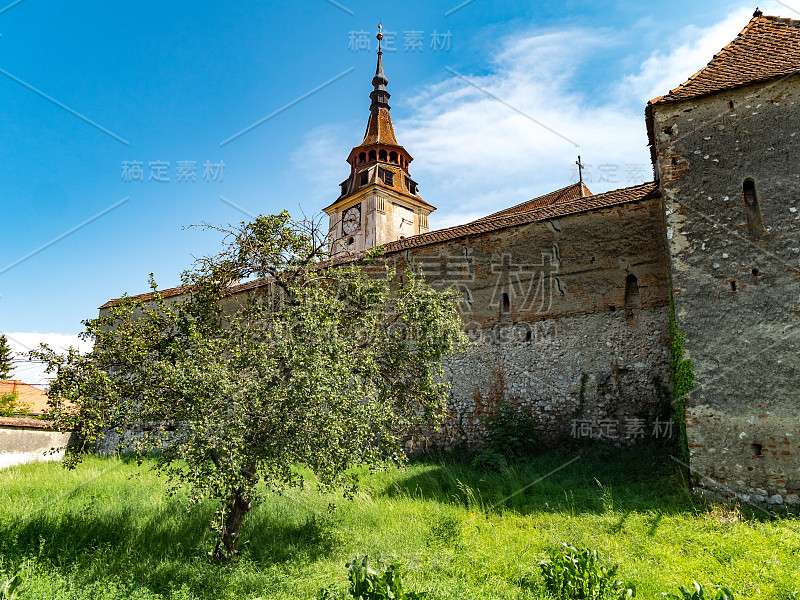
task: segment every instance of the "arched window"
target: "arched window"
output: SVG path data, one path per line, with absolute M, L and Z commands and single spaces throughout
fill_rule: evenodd
M 376 152 L 375 150 L 371 150 L 369 153 L 369 160 L 372 161 L 376 160 Z
M 396 152 L 391 152 L 389 155 L 389 161 L 393 163 L 398 163 L 398 156 Z
M 359 155 L 359 163 L 362 164 L 366 162 L 367 158 L 366 152 L 361 152 Z
M 743 185 L 743 195 L 747 217 L 748 229 L 754 233 L 762 233 L 765 229 L 763 217 L 761 212 L 760 205 L 754 179 L 750 178 L 744 180 Z
M 387 154 L 386 150 L 381 149 L 378 154 L 379 160 L 384 161 L 384 163 L 387 159 Z

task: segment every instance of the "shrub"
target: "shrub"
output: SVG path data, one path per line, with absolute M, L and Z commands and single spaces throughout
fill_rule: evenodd
M 535 427 L 536 421 L 529 406 L 516 409 L 507 402 L 503 402 L 487 422 L 488 435 L 486 448 L 511 460 L 519 459 L 531 454 L 536 442 L 537 432 Z
M 30 409 L 30 405 L 24 404 L 18 402 L 18 392 L 12 392 L 10 393 L 0 395 L 0 417 L 12 417 L 16 414 L 25 413 Z
M 350 583 L 349 590 L 349 596 L 357 600 L 417 600 L 424 597 L 420 594 L 405 592 L 402 587 L 400 571 L 400 565 L 395 563 L 389 565 L 385 571 L 379 572 L 369 566 L 368 556 L 360 557 L 358 556 L 346 564 L 348 571 Z M 344 597 L 343 594 L 338 594 L 330 588 L 323 588 L 318 596 L 319 600 L 337 600 Z
M 635 597 L 635 587 L 616 579 L 618 566 L 607 567 L 600 564 L 597 552 L 586 548 L 579 548 L 564 543 L 562 549 L 551 551 L 549 559 L 539 563 L 544 579 L 546 589 L 555 597 L 561 600 L 581 600 L 585 599 L 600 600 L 622 599 Z
M 716 593 L 708 592 L 697 582 L 693 580 L 693 589 L 689 590 L 684 586 L 680 586 L 679 594 L 675 594 L 663 593 L 662 596 L 667 600 L 734 600 L 734 597 L 728 588 L 721 587 L 716 590 Z
M 471 466 L 477 469 L 487 471 L 499 472 L 508 467 L 508 462 L 503 454 L 497 452 L 491 448 L 487 448 L 473 459 Z

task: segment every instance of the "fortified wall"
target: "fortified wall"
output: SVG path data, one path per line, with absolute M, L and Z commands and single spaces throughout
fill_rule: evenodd
M 594 438 L 625 446 L 673 436 L 669 367 L 669 298 L 674 299 L 676 325 L 685 333 L 685 355 L 693 361 L 696 385 L 686 400 L 686 424 L 691 466 L 704 486 L 749 500 L 800 504 L 800 405 L 796 397 L 800 346 L 800 156 L 796 151 L 800 124 L 800 21 L 764 16 L 758 9 L 741 34 L 684 84 L 647 104 L 646 119 L 657 182 L 593 196 L 581 183 L 461 226 L 430 232 L 427 217 L 435 208 L 423 200 L 409 170 L 412 157 L 397 141 L 393 129 L 380 43 L 365 139 L 349 154 L 350 173 L 336 201 L 324 209 L 330 219 L 331 246 L 355 252 L 380 244 L 400 272 L 408 266 L 422 269 L 431 285 L 457 288 L 463 296 L 460 311 L 473 346 L 445 364 L 453 385 L 443 432 L 427 440 L 433 444 L 478 446 L 485 437 L 487 418 L 503 403 L 531 408 L 545 440 Z M 245 293 L 264 283 L 252 282 L 230 291 Z
M 694 363 L 697 385 L 687 404 L 687 433 L 693 468 L 704 476 L 709 487 L 737 492 L 755 500 L 798 503 L 800 487 L 800 418 L 797 396 L 800 308 L 800 228 L 800 164 L 796 148 L 800 127 L 800 77 L 793 77 L 689 100 L 657 104 L 653 108 L 653 131 L 665 203 L 677 321 L 686 335 L 685 350 Z
M 466 353 L 454 356 L 445 364 L 453 385 L 448 407 L 448 418 L 442 435 L 433 439 L 436 444 L 477 446 L 485 439 L 487 418 L 505 401 L 518 408 L 529 405 L 546 440 L 554 441 L 566 438 L 600 438 L 619 445 L 633 445 L 672 434 L 670 405 L 659 404 L 669 380 L 668 277 L 661 202 L 653 183 L 620 192 L 577 201 L 571 206 L 534 211 L 521 219 L 532 221 L 499 229 L 493 220 L 420 236 L 387 247 L 387 254 L 400 271 L 409 265 L 422 270 L 433 287 L 455 287 L 463 296 L 460 307 L 465 330 L 473 344 Z M 587 211 L 589 202 L 600 205 L 609 201 L 629 202 Z M 663 417 L 666 409 L 670 423 L 657 431 L 656 417 Z M 425 244 L 434 235 L 453 239 Z

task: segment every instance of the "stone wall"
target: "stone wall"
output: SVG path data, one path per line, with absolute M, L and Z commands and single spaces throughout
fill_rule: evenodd
M 797 398 L 800 302 L 800 229 L 800 155 L 795 147 L 800 134 L 800 78 L 796 76 L 693 100 L 654 106 L 653 115 L 655 150 L 665 205 L 677 323 L 686 334 L 686 355 L 693 359 L 697 385 L 687 403 L 687 430 L 692 467 L 703 476 L 705 485 L 758 500 L 797 503 L 800 486 L 800 415 Z M 746 180 L 750 180 L 755 193 L 745 197 Z
M 431 439 L 435 444 L 479 446 L 486 434 L 486 419 L 502 402 L 531 407 L 545 439 L 554 443 L 566 437 L 602 437 L 621 446 L 652 439 L 655 413 L 659 400 L 655 382 L 669 386 L 668 275 L 661 203 L 657 198 L 569 216 L 548 222 L 539 222 L 425 246 L 391 255 L 400 270 L 409 263 L 423 269 L 429 284 L 454 287 L 462 293 L 461 312 L 467 334 L 475 344 L 467 353 L 449 360 L 446 367 L 453 384 L 444 433 Z
M 461 294 L 460 311 L 465 331 L 474 344 L 465 354 L 453 357 L 444 365 L 453 384 L 444 431 L 421 442 L 450 447 L 457 445 L 480 446 L 486 436 L 486 421 L 504 401 L 517 407 L 530 406 L 539 424 L 543 439 L 555 443 L 567 438 L 600 438 L 618 445 L 630 445 L 678 434 L 670 429 L 654 432 L 656 408 L 669 386 L 668 268 L 661 199 L 653 197 L 540 222 L 529 223 L 389 253 L 387 257 L 402 274 L 409 264 L 422 270 L 428 282 L 436 288 L 454 288 Z M 249 291 L 231 295 L 225 302 L 226 310 L 233 310 Z M 102 450 L 116 449 L 118 440 L 109 438 Z M 258 293 L 270 293 L 263 286 Z
M 545 322 L 536 330 L 537 336 L 530 342 L 518 341 L 519 334 L 488 329 L 470 351 L 447 362 L 447 371 L 453 384 L 443 444 L 448 446 L 463 442 L 469 446 L 479 445 L 485 435 L 485 417 L 492 414 L 504 400 L 515 407 L 530 406 L 544 440 L 554 443 L 569 437 L 600 438 L 617 445 L 628 445 L 665 437 L 666 430 L 653 433 L 659 400 L 655 382 L 668 385 L 668 314 L 666 308 L 636 311 L 632 324 L 623 312 L 583 315 Z M 520 333 L 527 332 L 527 328 L 519 328 Z

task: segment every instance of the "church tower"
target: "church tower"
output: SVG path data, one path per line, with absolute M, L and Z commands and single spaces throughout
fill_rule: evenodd
M 351 167 L 349 176 L 342 184 L 339 198 L 324 210 L 330 217 L 329 236 L 334 254 L 353 253 L 429 231 L 428 216 L 435 208 L 423 200 L 419 195 L 416 182 L 410 176 L 409 165 L 413 158 L 396 140 L 390 115 L 389 94 L 385 89 L 388 82 L 383 70 L 380 25 L 377 37 L 379 42 L 376 73 L 372 81 L 370 115 L 363 141 L 350 152 L 347 161 Z

